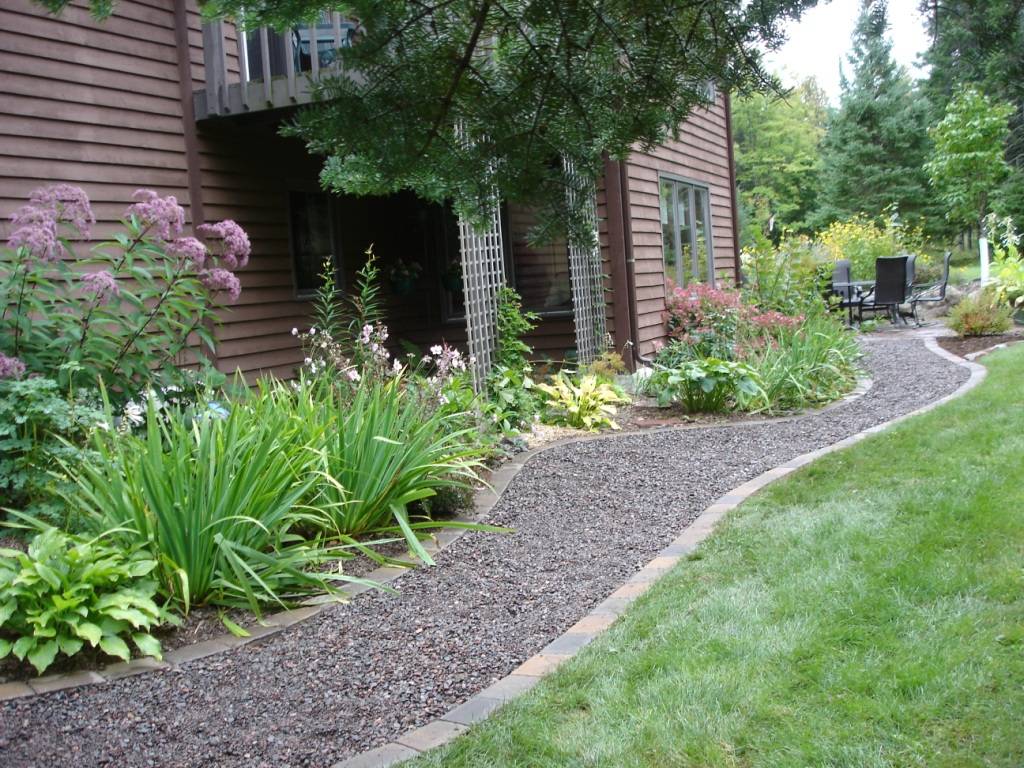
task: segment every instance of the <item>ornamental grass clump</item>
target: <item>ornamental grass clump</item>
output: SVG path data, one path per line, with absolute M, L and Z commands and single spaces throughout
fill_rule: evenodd
M 328 544 L 321 533 L 302 538 L 296 531 L 322 530 L 321 516 L 298 506 L 319 480 L 317 443 L 331 424 L 320 421 L 298 423 L 293 410 L 280 409 L 275 398 L 255 395 L 237 403 L 219 417 L 217 410 L 160 412 L 149 398 L 144 435 L 97 435 L 94 444 L 97 460 L 63 468 L 76 486 L 64 495 L 73 519 L 94 532 L 113 530 L 112 539 L 127 548 L 145 547 L 156 561 L 161 591 L 185 612 L 197 603 L 248 608 L 259 616 L 262 605 L 289 606 L 314 593 L 338 594 L 337 582 L 351 579 L 340 572 L 339 561 L 352 555 L 343 546 Z
M 406 386 L 401 373 L 384 382 L 368 380 L 350 397 L 326 380 L 302 381 L 290 390 L 278 386 L 270 398 L 281 411 L 290 411 L 305 430 L 294 442 L 308 447 L 318 482 L 304 490 L 305 505 L 311 512 L 309 521 L 322 525 L 328 535 L 343 538 L 387 535 L 403 537 L 414 554 L 428 565 L 434 562 L 420 542 L 419 530 L 442 525 L 465 525 L 416 519 L 410 513 L 410 506 L 434 497 L 439 489 L 472 489 L 479 482 L 477 472 L 489 451 L 476 440 L 473 428 L 450 428 L 449 423 L 458 415 L 432 409 L 417 390 Z

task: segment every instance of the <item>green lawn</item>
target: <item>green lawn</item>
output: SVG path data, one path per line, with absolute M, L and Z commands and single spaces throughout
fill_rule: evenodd
M 956 265 L 951 265 L 950 272 L 950 283 L 957 285 L 969 283 L 980 278 L 980 264 L 976 261 L 968 264 Z
M 988 357 L 990 377 L 967 397 L 818 462 L 778 482 L 733 512 L 700 551 L 656 584 L 613 628 L 534 690 L 447 747 L 425 755 L 409 766 L 610 766 L 820 766 L 862 768 L 881 766 L 1024 766 L 1024 386 L 1024 345 Z

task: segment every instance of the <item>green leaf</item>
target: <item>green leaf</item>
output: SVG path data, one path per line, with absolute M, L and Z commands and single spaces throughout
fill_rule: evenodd
M 28 660 L 35 668 L 39 674 L 42 674 L 46 668 L 50 666 L 58 653 L 58 643 L 54 640 L 50 640 L 38 646 L 28 654 Z
M 120 658 L 125 661 L 130 661 L 130 651 L 126 643 L 120 637 L 113 635 L 106 635 L 101 639 L 99 644 L 101 649 L 108 654 Z
M 20 660 L 24 660 L 26 656 L 36 645 L 37 639 L 33 636 L 28 635 L 20 637 L 14 644 L 12 650 L 13 654 Z
M 11 652 L 13 648 L 13 642 L 6 639 L 0 638 L 0 659 L 6 658 Z
M 248 637 L 252 634 L 243 627 L 230 619 L 227 615 L 222 613 L 220 617 L 223 624 L 235 637 Z
M 73 656 L 80 651 L 84 644 L 83 640 L 78 638 L 62 635 L 56 639 L 61 652 L 67 656 Z
M 90 643 L 93 648 L 99 644 L 102 637 L 102 632 L 99 626 L 90 622 L 83 622 L 73 626 L 73 630 L 77 635 Z
M 147 656 L 162 660 L 162 649 L 159 640 L 147 633 L 133 633 L 131 637 L 134 643 L 141 653 Z

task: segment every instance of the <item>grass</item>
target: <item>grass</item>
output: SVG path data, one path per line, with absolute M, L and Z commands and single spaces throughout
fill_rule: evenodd
M 958 401 L 821 460 L 775 484 L 734 511 L 696 554 L 669 573 L 606 633 L 539 686 L 457 740 L 408 764 L 417 768 L 432 766 L 648 766 L 753 767 L 1024 766 L 1024 446 L 1024 346 L 989 356 L 990 374 L 982 386 Z
M 976 260 L 972 263 L 957 265 L 951 265 L 949 283 L 956 285 L 964 285 L 976 280 L 980 279 L 980 265 Z

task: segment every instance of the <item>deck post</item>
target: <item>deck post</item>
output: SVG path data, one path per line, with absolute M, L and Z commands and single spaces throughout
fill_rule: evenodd
M 218 20 L 204 24 L 202 29 L 206 92 L 213 95 L 213 99 L 209 103 L 209 109 L 212 114 L 221 115 L 228 111 L 227 102 L 227 62 L 224 41 L 223 21 Z

